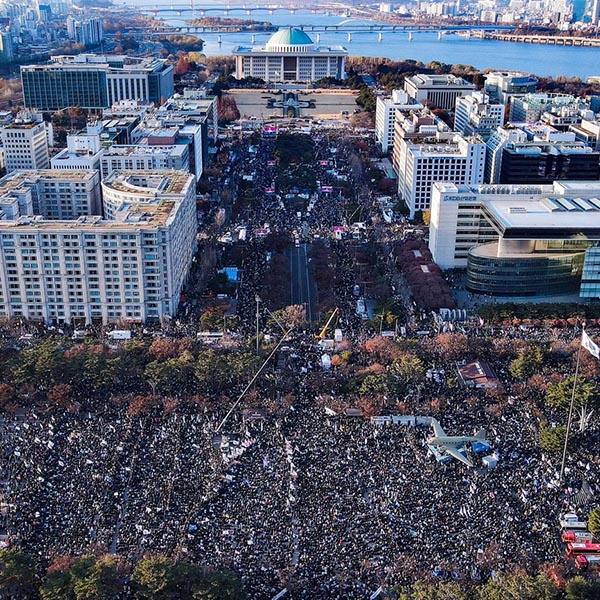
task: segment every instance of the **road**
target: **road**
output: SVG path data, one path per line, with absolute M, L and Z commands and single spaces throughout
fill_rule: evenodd
M 290 296 L 292 305 L 305 305 L 307 319 L 310 323 L 318 316 L 314 314 L 314 310 L 316 303 L 316 291 L 314 282 L 311 275 L 308 254 L 310 247 L 307 243 L 299 246 L 295 246 L 289 249 L 288 253 L 290 261 Z

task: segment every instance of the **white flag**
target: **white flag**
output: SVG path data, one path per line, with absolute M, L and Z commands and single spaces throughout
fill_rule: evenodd
M 591 353 L 595 358 L 600 359 L 600 347 L 594 342 L 592 340 L 587 334 L 584 329 L 582 333 L 582 338 L 581 345 Z

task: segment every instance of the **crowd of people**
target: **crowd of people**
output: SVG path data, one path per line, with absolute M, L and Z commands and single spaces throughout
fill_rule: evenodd
M 11 544 L 44 560 L 51 556 L 94 551 L 116 553 L 134 562 L 147 552 L 183 556 L 211 567 L 228 567 L 239 573 L 249 598 L 269 599 L 286 588 L 291 599 L 354 599 L 370 597 L 380 586 L 390 588 L 424 577 L 447 577 L 457 581 L 484 581 L 493 571 L 562 561 L 558 522 L 572 495 L 585 481 L 594 496 L 600 493 L 600 468 L 595 453 L 600 433 L 594 421 L 568 460 L 566 483 L 558 482 L 558 457 L 543 453 L 538 443 L 539 419 L 531 404 L 508 399 L 498 410 L 488 410 L 489 403 L 472 401 L 474 391 L 449 385 L 447 377 L 422 379 L 418 393 L 402 399 L 405 409 L 423 411 L 427 403 L 449 435 L 465 435 L 484 427 L 499 463 L 491 470 L 477 460 L 473 470 L 456 461 L 441 464 L 427 449 L 428 426 L 378 425 L 369 419 L 328 411 L 310 383 L 323 375 L 320 349 L 312 332 L 298 330 L 289 335 L 285 365 L 268 367 L 270 381 L 293 392 L 279 409 L 246 421 L 238 409 L 222 424 L 230 405 L 216 402 L 211 409 L 192 414 L 175 411 L 134 417 L 114 409 L 97 413 L 35 414 L 27 409 L 1 417 L 0 479 L 2 486 L 1 524 Z M 273 180 L 274 141 L 265 138 L 254 156 L 243 163 L 253 178 L 254 201 L 239 213 L 250 232 L 268 225 L 274 230 L 326 238 L 336 273 L 334 292 L 344 336 L 355 348 L 367 334 L 364 321 L 356 312 L 356 277 L 353 257 L 345 241 L 331 239 L 331 228 L 345 220 L 336 192 L 315 192 L 311 213 L 301 218 L 281 209 L 277 195 L 266 191 Z M 249 336 L 254 332 L 256 303 L 267 269 L 266 251 L 258 240 L 245 243 L 242 285 L 237 296 L 241 332 Z M 573 330 L 498 328 L 478 323 L 462 326 L 467 338 L 569 343 L 576 335 Z M 360 183 L 347 161 L 332 158 L 318 168 L 321 185 L 334 184 L 332 169 L 350 178 L 357 191 Z M 434 366 L 441 373 L 454 373 L 453 357 L 441 355 Z M 316 139 L 316 157 L 326 156 L 333 141 Z M 347 153 L 346 141 L 340 137 L 331 156 Z M 507 364 L 496 365 L 501 381 L 509 378 Z M 434 409 L 433 400 L 442 394 L 453 399 Z M 261 380 L 253 401 L 256 408 L 261 404 Z M 589 508 L 584 502 L 576 507 L 583 515 Z M 394 284 L 402 285 L 394 269 Z

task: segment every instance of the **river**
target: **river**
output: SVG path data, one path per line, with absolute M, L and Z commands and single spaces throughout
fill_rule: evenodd
M 465 38 L 457 35 L 444 35 L 440 40 L 436 32 L 415 32 L 410 42 L 407 32 L 384 32 L 382 41 L 378 42 L 378 32 L 352 33 L 352 40 L 348 42 L 347 33 L 326 32 L 320 34 L 320 43 L 326 45 L 344 45 L 352 56 L 385 57 L 393 60 L 412 59 L 424 62 L 437 61 L 446 63 L 471 65 L 479 69 L 512 70 L 521 70 L 541 76 L 563 76 L 585 78 L 592 75 L 600 75 L 600 48 L 589 48 L 537 45 Z M 232 18 L 244 18 L 271 22 L 274 26 L 333 25 L 349 21 L 343 17 L 298 10 L 293 14 L 288 11 L 278 10 L 271 14 L 261 11 L 248 16 L 243 9 L 231 9 L 228 16 Z M 236 45 L 251 45 L 251 33 L 221 34 L 221 44 L 217 34 L 200 34 L 205 41 L 204 52 L 208 55 L 228 55 Z M 191 15 L 188 11 L 179 17 L 171 13 L 164 13 L 157 16 L 175 26 L 184 25 Z M 129 0 L 117 3 L 147 9 L 152 5 L 148 0 Z M 270 34 L 255 34 L 255 44 L 263 44 Z M 181 2 L 173 4 L 164 0 L 159 5 L 190 6 Z M 210 11 L 207 15 L 226 17 L 224 13 Z M 203 0 L 199 5 L 219 5 L 208 0 Z M 316 42 L 316 34 L 310 34 Z

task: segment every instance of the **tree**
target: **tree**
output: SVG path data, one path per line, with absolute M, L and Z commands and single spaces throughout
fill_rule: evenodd
M 520 570 L 513 573 L 499 575 L 478 589 L 478 597 L 482 600 L 505 600 L 509 599 L 528 600 L 557 600 L 561 597 L 561 592 L 553 582 L 541 575 L 534 576 Z
M 587 581 L 582 577 L 578 576 L 569 581 L 565 586 L 566 600 L 595 600 L 600 598 L 600 582 L 596 581 Z
M 410 353 L 404 353 L 399 359 L 394 360 L 390 368 L 391 372 L 395 375 L 406 381 L 413 380 L 417 380 L 421 378 L 424 372 L 424 368 L 421 360 L 416 356 Z
M 59 556 L 54 558 L 47 571 L 47 576 L 46 581 L 40 586 L 40 593 L 43 600 L 75 600 L 75 594 L 73 588 L 73 580 L 71 571 L 74 561 L 70 556 Z
M 278 313 L 277 317 L 283 324 L 286 328 L 295 328 L 297 329 L 302 327 L 307 324 L 306 310 L 303 305 L 290 305 Z
M 543 363 L 544 355 L 543 357 L 542 349 L 538 346 L 531 346 L 531 347 L 520 352 L 517 358 L 513 360 L 509 368 L 509 372 L 514 378 L 521 379 L 527 378 L 533 375 L 539 371 Z
M 596 536 L 600 535 L 600 507 L 595 507 L 591 512 L 588 519 L 588 527 L 590 532 Z
M 465 335 L 457 333 L 443 333 L 436 336 L 433 340 L 433 342 L 436 352 L 449 360 L 456 360 L 462 357 L 468 350 L 468 341 Z
M 245 597 L 240 580 L 234 572 L 227 570 L 221 570 L 208 574 L 203 581 L 197 584 L 197 588 L 192 595 L 192 600 L 241 600 Z
M 0 591 L 2 596 L 7 595 L 15 599 L 30 600 L 38 596 L 37 591 L 36 572 L 34 559 L 29 555 L 14 549 L 0 550 Z
M 75 563 L 72 571 L 75 596 L 77 600 L 106 600 L 117 599 L 121 594 L 123 590 L 122 578 L 119 572 L 118 566 L 114 557 L 108 555 L 100 558 L 97 558 L 88 556 L 78 559 Z
M 15 397 L 15 391 L 13 387 L 5 383 L 0 383 L 0 409 L 4 409 L 14 401 Z
M 542 449 L 548 452 L 560 452 L 563 450 L 566 433 L 566 427 L 560 426 L 558 427 L 543 427 L 540 432 L 539 437 L 539 444 Z
M 162 557 L 147 558 L 140 561 L 135 567 L 131 578 L 131 582 L 135 597 L 147 600 L 167 600 L 173 597 L 174 589 L 174 562 L 168 558 Z
M 75 600 L 76 598 L 73 586 L 72 574 L 68 571 L 57 571 L 48 575 L 47 580 L 40 586 L 40 594 L 43 600 Z
M 187 56 L 180 56 L 180 57 L 174 69 L 174 75 L 181 76 L 189 72 L 189 62 Z
M 71 396 L 73 388 L 70 384 L 64 384 L 60 383 L 53 386 L 47 395 L 50 402 L 56 406 L 64 408 L 71 406 Z
M 558 383 L 551 383 L 546 392 L 546 400 L 550 406 L 558 408 L 569 409 L 571 398 L 573 392 L 574 376 L 571 376 Z M 577 410 L 585 406 L 591 407 L 597 402 L 598 392 L 596 385 L 582 377 L 579 377 L 576 385 L 574 406 Z

